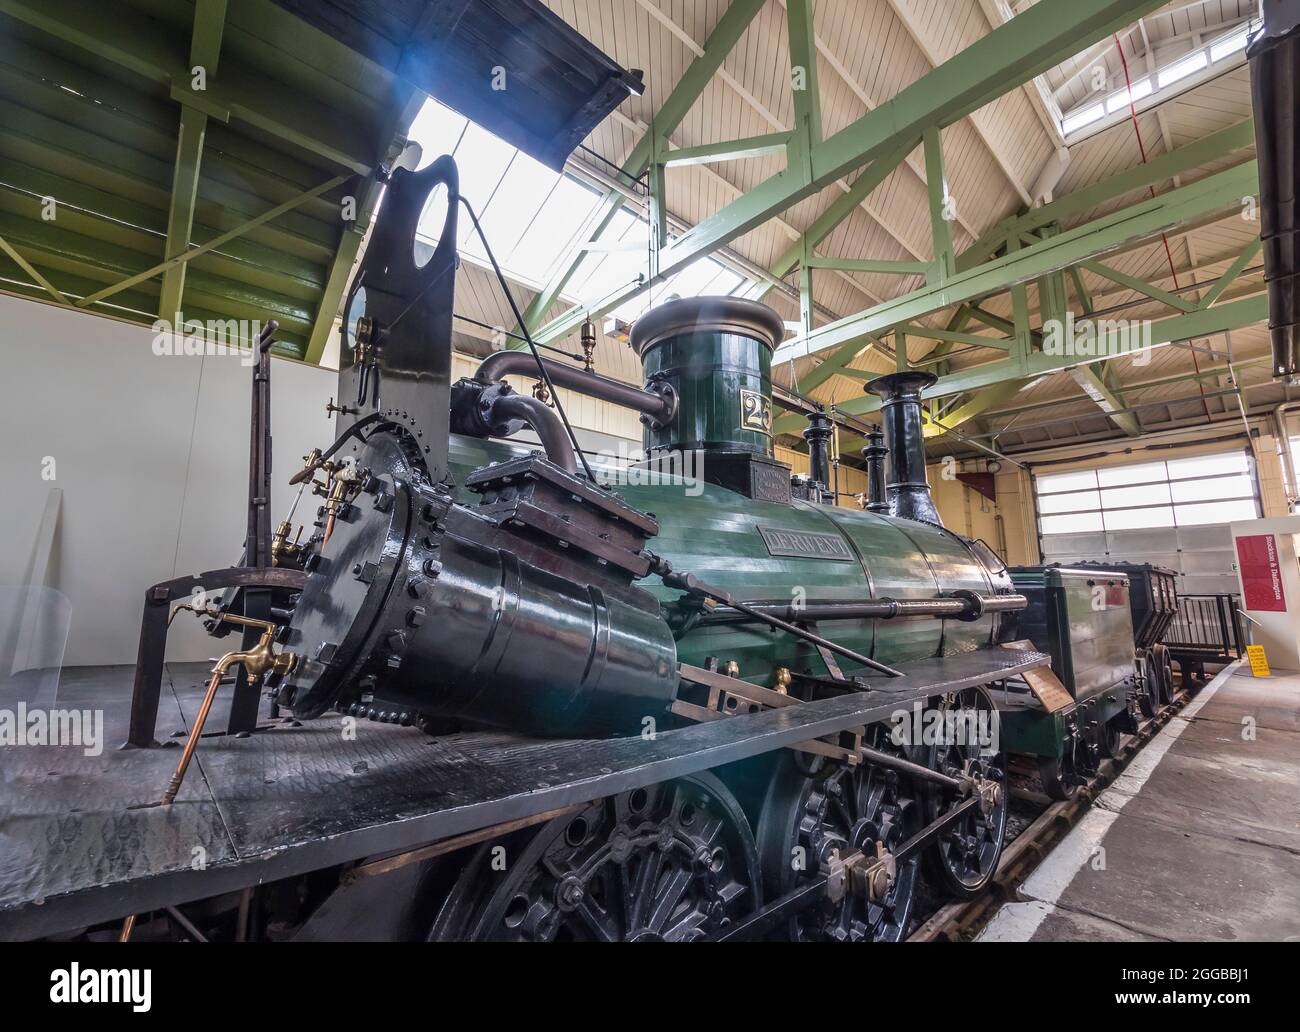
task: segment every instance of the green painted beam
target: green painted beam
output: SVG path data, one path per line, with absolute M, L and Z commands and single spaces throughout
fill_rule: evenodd
M 1003 350 L 1008 350 L 1012 344 L 1010 340 L 953 330 L 927 327 L 909 323 L 905 328 L 907 335 L 950 343 L 960 343 Z M 946 350 L 939 355 L 946 354 Z
M 654 148 L 654 136 L 667 137 L 678 126 L 705 88 L 750 23 L 764 5 L 765 0 L 733 0 L 703 45 L 702 54 L 693 61 L 656 112 L 651 130 L 643 135 L 621 167 L 622 173 L 634 181 L 648 169 Z M 546 313 L 559 297 L 586 253 L 579 246 L 563 259 L 549 281 L 530 303 L 523 314 L 523 322 L 530 331 L 535 330 Z M 624 194 L 611 188 L 605 194 L 579 240 L 580 245 L 599 238 L 625 203 Z M 508 346 L 517 347 L 521 343 L 513 340 Z
M 195 100 L 203 95 L 193 89 L 193 77 L 189 84 L 191 88 L 179 97 L 181 109 L 164 256 L 169 259 L 187 250 L 191 242 L 200 173 L 209 115 Z M 227 8 L 227 0 L 196 0 L 190 51 L 190 70 L 202 69 L 206 86 L 216 82 Z M 180 324 L 187 263 L 181 262 L 164 271 L 158 311 L 160 318 Z
M 1249 243 L 1239 256 L 1208 290 L 1200 302 L 1199 307 L 1204 308 L 1212 307 L 1231 283 L 1235 281 L 1249 263 L 1259 252 L 1262 247 L 1262 241 L 1259 237 Z
M 1001 220 L 957 257 L 958 270 L 969 268 L 992 255 L 1010 235 L 1034 232 L 1054 222 L 1065 222 L 1085 214 L 1107 200 L 1163 181 L 1237 151 L 1253 147 L 1255 140 L 1253 120 L 1245 121 L 1064 196 L 1036 209 Z
M 612 310 L 700 257 L 725 245 L 851 171 L 904 146 L 915 147 L 928 127 L 950 125 L 1095 41 L 1159 6 L 1162 0 L 1042 0 L 909 85 L 892 98 L 812 148 L 807 162 L 788 166 L 689 230 L 662 252 L 658 277 L 615 292 L 594 309 L 576 308 L 543 326 L 535 337 L 542 342 L 551 342 L 569 335 L 585 318 Z
M 308 199 L 324 194 L 348 181 L 347 176 L 337 176 L 288 201 L 269 210 L 249 221 L 206 242 L 102 289 L 78 301 L 78 306 L 85 307 L 122 290 L 149 279 L 177 264 L 187 262 L 220 246 L 253 228 L 278 217 Z
M 804 166 L 804 174 L 810 174 L 813 149 L 822 141 L 822 127 L 812 0 L 787 0 L 786 6 L 792 97 L 795 116 L 795 124 L 788 151 L 787 166 Z
M 799 240 L 793 242 L 768 269 L 769 273 L 778 280 L 789 274 L 800 262 L 805 239 L 813 261 L 821 260 L 810 251 L 819 244 L 858 207 L 873 190 L 882 183 L 913 149 L 912 144 L 899 148 L 879 159 L 863 170 L 846 191 L 839 196 L 812 222 Z M 766 280 L 755 284 L 747 296 L 760 301 L 775 285 Z
M 1024 384 L 1020 381 L 1009 381 L 987 387 L 974 395 L 971 400 L 954 410 L 946 413 L 940 418 L 929 421 L 923 428 L 923 437 L 928 438 L 941 436 L 949 431 L 953 430 L 996 405 L 1008 400 L 1016 395 Z
M 229 112 L 232 117 L 359 174 L 369 174 L 370 126 L 354 112 L 346 112 L 303 97 L 253 67 L 227 62 L 221 83 L 210 83 L 202 101 L 209 111 Z M 170 89 L 188 87 L 191 77 L 178 38 L 169 38 L 159 22 L 125 4 L 95 4 L 69 0 L 0 0 L 1 12 Z
M 881 274 L 900 275 L 924 275 L 930 270 L 930 263 L 913 261 L 831 258 L 814 255 L 809 258 L 807 265 L 813 268 Z
M 1127 274 L 1095 260 L 1087 260 L 1080 263 L 1081 268 L 1088 270 L 1110 281 L 1129 288 L 1178 310 L 1185 312 L 1195 311 L 1197 307 L 1195 303 L 1154 285 L 1138 277 Z
M 1135 413 L 1121 411 L 1125 405 L 1113 392 L 1104 377 L 1104 373 L 1090 365 L 1078 365 L 1069 370 L 1072 377 L 1084 391 L 1112 421 L 1131 437 L 1139 437 L 1143 431 Z
M 928 207 L 934 257 L 932 270 L 934 281 L 938 283 L 946 282 L 956 270 L 954 249 L 949 214 L 951 201 L 949 196 L 945 171 L 940 130 L 938 126 L 928 126 L 923 133 L 923 146 L 927 181 Z
M 761 156 L 785 150 L 791 134 L 786 131 L 753 137 L 669 150 L 662 164 L 668 167 L 685 166 L 725 162 Z
M 62 293 L 20 253 L 4 237 L 0 236 L 0 249 L 10 256 L 15 263 L 26 273 L 44 290 L 56 300 L 63 304 L 71 304 L 68 298 Z
M 972 392 L 1009 380 L 1025 380 L 1092 363 L 1121 357 L 1141 348 L 1140 343 L 1120 346 L 1105 356 L 1057 355 L 1035 352 L 1021 359 L 1012 358 L 965 368 L 943 377 L 925 393 L 927 397 L 941 397 L 957 393 Z M 1220 304 L 1208 310 L 1168 317 L 1152 323 L 1150 343 L 1153 347 L 1229 331 L 1266 320 L 1268 311 L 1267 296 L 1261 295 Z M 866 415 L 879 409 L 879 398 L 867 397 L 860 399 L 850 399 L 838 405 L 839 409 L 849 415 Z
M 950 306 L 1014 287 L 1095 256 L 1129 247 L 1177 226 L 1202 221 L 1239 206 L 1241 197 L 1259 190 L 1256 166 L 1253 161 L 1116 212 L 958 274 L 944 284 L 930 285 L 849 317 L 823 325 L 806 338 L 785 342 L 773 358 L 777 362 L 829 349 Z

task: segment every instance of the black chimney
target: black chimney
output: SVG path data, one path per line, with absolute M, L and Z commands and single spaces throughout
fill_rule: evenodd
M 867 511 L 886 514 L 891 510 L 886 496 L 885 465 L 885 458 L 888 454 L 888 449 L 883 445 L 884 435 L 880 428 L 872 428 L 867 435 L 868 444 L 862 451 L 867 467 Z
M 807 415 L 808 425 L 802 433 L 808 445 L 809 453 L 809 478 L 825 488 L 830 485 L 830 467 L 828 451 L 828 443 L 833 433 L 833 424 L 829 416 L 824 411 L 814 411 Z
M 1248 47 L 1260 187 L 1260 220 L 1264 265 L 1269 301 L 1269 323 L 1273 356 L 1273 376 L 1278 379 L 1293 377 L 1300 371 L 1300 275 L 1297 265 L 1296 151 L 1298 136 L 1297 106 L 1300 102 L 1300 0 L 1265 0 L 1263 5 L 1264 27 Z
M 921 392 L 936 382 L 937 376 L 923 371 L 905 371 L 878 377 L 866 384 L 866 391 L 882 398 L 881 416 L 888 456 L 888 465 L 886 489 L 889 513 L 894 516 L 942 526 L 926 478 L 921 405 Z

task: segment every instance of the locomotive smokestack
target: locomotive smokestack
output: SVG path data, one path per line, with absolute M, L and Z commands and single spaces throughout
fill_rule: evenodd
M 810 479 L 818 483 L 824 488 L 830 485 L 830 467 L 828 451 L 828 444 L 833 432 L 832 419 L 824 412 L 818 411 L 807 414 L 808 425 L 802 434 L 809 447 Z
M 867 464 L 867 511 L 876 513 L 887 514 L 890 510 L 886 494 L 885 465 L 885 458 L 888 454 L 888 450 L 884 445 L 884 436 L 880 428 L 873 428 L 867 435 L 868 445 L 861 451 Z
M 921 391 L 937 382 L 937 378 L 931 373 L 920 371 L 906 371 L 878 377 L 867 384 L 865 390 L 882 398 L 882 422 L 888 457 L 886 492 L 889 513 L 894 516 L 938 525 L 942 524 L 934 504 L 926 476 L 921 407 Z
M 1300 286 L 1297 267 L 1296 179 L 1297 107 L 1300 103 L 1300 0 L 1270 0 L 1263 4 L 1264 28 L 1248 48 L 1259 172 L 1261 228 L 1266 283 L 1268 287 L 1270 327 L 1274 378 L 1294 377 L 1300 370 Z

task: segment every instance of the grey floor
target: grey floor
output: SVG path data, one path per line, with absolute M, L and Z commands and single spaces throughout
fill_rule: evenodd
M 1215 941 L 1300 939 L 1300 673 L 1253 678 L 1247 667 L 1217 678 L 1182 710 L 1142 752 L 1020 888 L 1020 901 L 1005 903 L 979 936 L 980 941 Z

